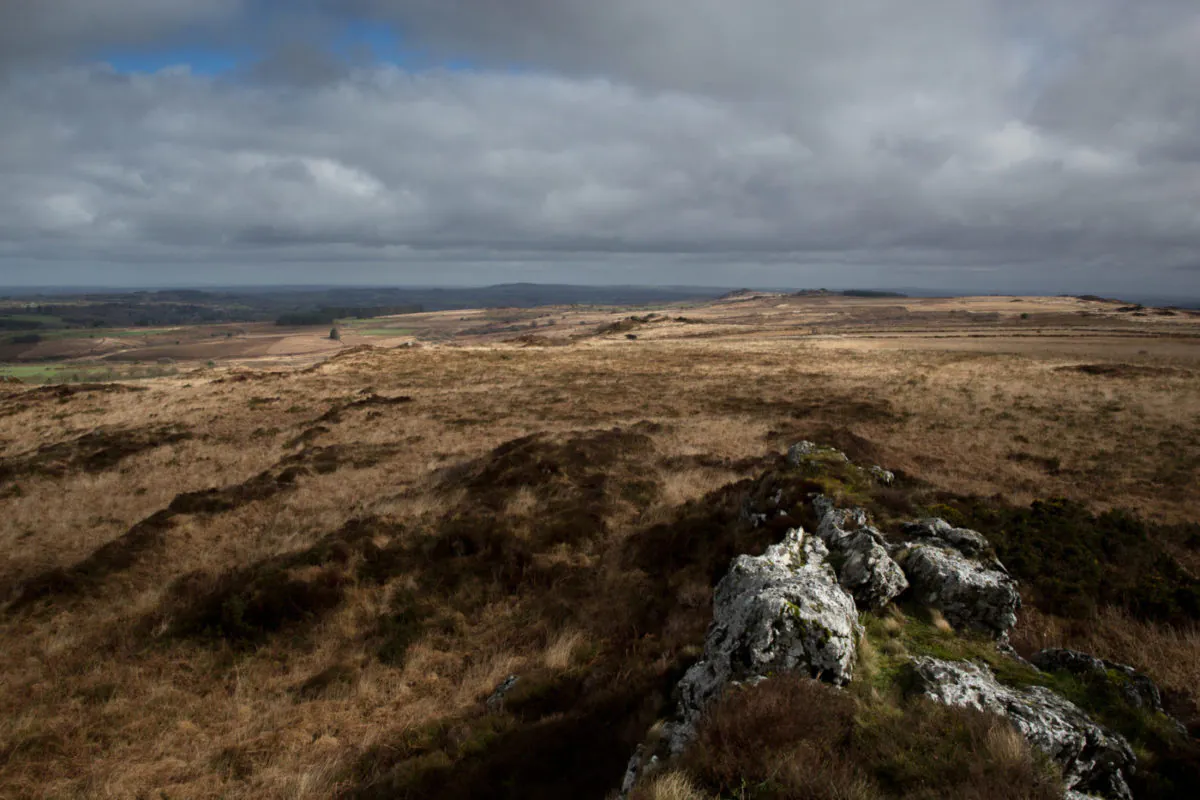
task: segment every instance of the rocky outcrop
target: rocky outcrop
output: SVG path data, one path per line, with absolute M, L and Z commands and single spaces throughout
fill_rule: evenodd
M 849 462 L 849 457 L 841 451 L 831 447 L 819 445 L 810 441 L 802 441 L 793 445 L 788 449 L 786 460 L 790 466 L 795 467 L 811 459 L 822 459 L 830 461 Z M 857 466 L 853 467 L 866 477 L 878 483 L 889 486 L 893 485 L 896 477 L 894 473 L 878 465 L 867 468 Z
M 1114 685 L 1119 691 L 1122 698 L 1130 707 L 1166 715 L 1159 689 L 1152 679 L 1127 665 L 1101 659 L 1082 652 L 1068 649 L 1052 648 L 1040 651 L 1032 657 L 1031 662 L 1038 669 L 1048 672 L 1065 672 L 1085 679 L 1106 681 Z M 1182 724 L 1167 715 L 1182 735 L 1186 735 L 1186 729 Z
M 843 588 L 850 592 L 862 607 L 871 610 L 882 608 L 905 591 L 909 584 L 902 570 L 880 543 L 864 531 L 858 533 L 847 542 L 844 552 L 846 558 L 839 571 L 839 582 Z
M 788 450 L 786 458 L 788 465 L 797 466 L 806 460 L 815 456 L 822 456 L 834 460 L 845 462 L 849 461 L 848 457 L 836 448 L 821 446 L 809 441 L 801 441 L 791 446 Z
M 907 539 L 932 542 L 955 549 L 967 557 L 980 558 L 990 552 L 991 548 L 986 538 L 981 534 L 973 530 L 951 526 L 948 522 L 939 518 L 930 518 L 904 524 L 901 529 Z
M 906 535 L 917 537 L 918 541 L 907 543 L 899 559 L 916 598 L 921 602 L 942 612 L 952 625 L 983 630 L 1004 641 L 1015 622 L 1021 602 L 1016 583 L 997 559 L 988 555 L 990 547 L 986 539 L 977 532 L 951 526 L 943 520 L 937 519 L 907 524 L 903 530 Z
M 861 509 L 838 509 L 828 497 L 818 496 L 812 499 L 819 521 L 817 533 L 840 563 L 838 570 L 839 584 L 852 595 L 859 606 L 868 609 L 882 608 L 906 590 L 909 584 L 901 568 L 891 557 L 886 548 L 886 541 L 880 532 L 869 525 L 866 513 Z
M 917 658 L 911 664 L 917 690 L 926 697 L 949 706 L 974 708 L 1005 716 L 1027 740 L 1061 766 L 1067 788 L 1075 792 L 1124 800 L 1132 797 L 1124 776 L 1135 768 L 1135 756 L 1123 737 L 1100 728 L 1078 707 L 1043 686 L 1017 689 L 1001 685 L 987 667 L 970 662 L 951 662 L 930 658 Z
M 678 753 L 694 735 L 694 726 L 706 707 L 731 683 L 752 681 L 776 672 L 795 671 L 841 686 L 851 681 L 859 631 L 855 601 L 840 587 L 828 560 L 828 551 L 821 540 L 797 528 L 759 557 L 739 556 L 714 591 L 714 617 L 707 634 L 703 658 L 688 671 L 678 686 L 680 722 L 671 731 L 671 750 Z

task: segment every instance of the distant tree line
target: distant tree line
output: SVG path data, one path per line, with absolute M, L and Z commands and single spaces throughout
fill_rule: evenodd
M 420 304 L 380 307 L 324 307 L 317 309 L 286 312 L 276 317 L 276 324 L 282 326 L 330 325 L 339 319 L 352 318 L 361 319 L 402 314 L 421 313 L 424 309 Z
M 844 296 L 849 297 L 872 298 L 904 298 L 908 295 L 899 292 L 875 290 L 847 290 L 840 293 Z

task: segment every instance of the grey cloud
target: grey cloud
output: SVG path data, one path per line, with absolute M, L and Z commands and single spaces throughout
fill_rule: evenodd
M 665 282 L 711 281 L 724 263 L 729 284 L 752 268 L 764 275 L 876 275 L 875 283 L 903 283 L 906 275 L 1064 277 L 1121 283 L 1195 282 L 1195 253 L 1200 247 L 1200 171 L 1194 143 L 1200 140 L 1200 10 L 1181 0 L 1151 0 L 1136 7 L 1117 0 L 844 0 L 838 4 L 776 0 L 515 0 L 511 2 L 408 0 L 308 1 L 299 34 L 245 73 L 221 80 L 181 74 L 123 76 L 98 67 L 27 70 L 0 87 L 0 259 L 17 262 L 237 263 L 258 269 L 317 260 L 421 271 L 436 280 L 453 263 L 487 281 L 540 268 L 599 269 Z M 351 10 L 394 21 L 410 43 L 479 65 L 476 70 L 409 73 L 395 67 L 338 61 L 313 42 Z M 178 0 L 140 35 L 151 36 L 199 13 L 199 5 Z
M 349 67 L 320 46 L 308 42 L 294 41 L 280 46 L 245 70 L 245 77 L 251 81 L 285 87 L 316 87 L 333 83 L 348 77 Z
M 0 0 L 0 74 L 9 67 L 26 62 L 39 62 L 107 47 L 145 43 L 180 31 L 191 26 L 212 26 L 234 21 L 245 8 L 247 0 Z

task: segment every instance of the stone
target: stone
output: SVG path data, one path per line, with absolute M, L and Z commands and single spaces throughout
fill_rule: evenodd
M 652 756 L 647 760 L 645 755 L 646 751 L 645 745 L 639 745 L 627 764 L 626 769 L 618 796 L 619 800 L 624 800 L 629 797 L 636 785 L 639 778 L 646 769 L 651 769 L 658 761 L 657 756 Z
M 877 532 L 868 528 L 858 532 L 845 542 L 843 552 L 845 559 L 839 571 L 839 584 L 853 596 L 857 604 L 865 609 L 876 610 L 884 607 L 910 587 L 904 572 L 872 534 Z
M 916 599 L 923 604 L 940 610 L 951 624 L 957 627 L 970 627 L 986 631 L 1004 641 L 1008 632 L 1016 623 L 1016 613 L 1022 604 L 1017 585 L 998 562 L 983 563 L 935 540 L 907 545 L 900 562 Z
M 496 713 L 503 710 L 505 697 L 519 681 L 519 676 L 515 675 L 509 675 L 504 681 L 500 683 L 486 701 L 486 707 L 489 713 Z
M 970 662 L 953 662 L 930 658 L 917 658 L 911 664 L 917 690 L 930 699 L 949 706 L 974 708 L 1006 717 L 1028 741 L 1059 764 L 1068 790 L 1120 800 L 1132 800 L 1125 775 L 1136 767 L 1136 757 L 1124 738 L 1097 725 L 1077 706 L 1044 687 L 1014 688 L 1000 684 L 986 666 Z
M 886 486 L 892 486 L 895 480 L 895 473 L 877 465 L 868 468 L 867 473 L 877 482 Z
M 853 533 L 868 526 L 868 518 L 866 512 L 861 508 L 849 509 L 837 508 L 831 499 L 823 495 L 814 495 L 811 500 L 818 520 L 817 534 L 831 550 L 839 548 L 842 540 L 849 538 Z
M 817 495 L 811 499 L 819 520 L 817 534 L 841 563 L 838 572 L 839 584 L 852 594 L 857 604 L 861 607 L 872 610 L 882 608 L 909 588 L 909 584 L 901 568 L 888 553 L 885 539 L 879 531 L 868 524 L 868 516 L 862 508 L 838 509 L 827 496 Z
M 821 455 L 841 461 L 849 461 L 848 457 L 840 451 L 830 447 L 823 447 L 809 441 L 802 441 L 791 446 L 788 450 L 786 459 L 788 464 L 792 466 L 797 466 L 808 458 L 817 455 Z
M 783 489 L 777 489 L 772 495 L 759 501 L 752 497 L 747 498 L 743 503 L 740 512 L 740 518 L 755 528 L 765 524 L 772 518 L 787 513 L 782 507 L 783 497 Z
M 1032 664 L 1039 669 L 1048 672 L 1066 672 L 1075 676 L 1099 678 L 1116 683 L 1123 698 L 1131 707 L 1157 713 L 1166 714 L 1159 689 L 1152 679 L 1127 665 L 1101 659 L 1079 651 L 1059 648 L 1049 648 L 1038 652 L 1031 659 Z M 1172 719 L 1179 732 L 1186 736 L 1186 729 L 1181 723 Z
M 941 518 L 930 518 L 902 525 L 902 533 L 909 539 L 938 541 L 970 557 L 981 557 L 990 550 L 990 544 L 982 534 L 968 529 L 954 527 Z
M 707 635 L 702 660 L 690 668 L 678 685 L 680 723 L 671 728 L 671 752 L 679 752 L 694 735 L 695 724 L 709 704 L 732 683 L 749 681 L 778 672 L 797 672 L 841 686 L 852 680 L 857 641 L 861 633 L 854 599 L 839 586 L 823 541 L 796 528 L 760 557 L 739 556 L 714 591 L 714 616 Z

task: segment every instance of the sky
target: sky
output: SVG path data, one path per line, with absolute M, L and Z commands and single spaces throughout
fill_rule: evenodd
M 512 281 L 786 287 L 916 287 L 961 292 L 1058 292 L 1200 296 L 1200 3 L 1188 0 L 463 0 L 0 0 L 0 285 L 187 286 L 258 284 L 480 285 Z

